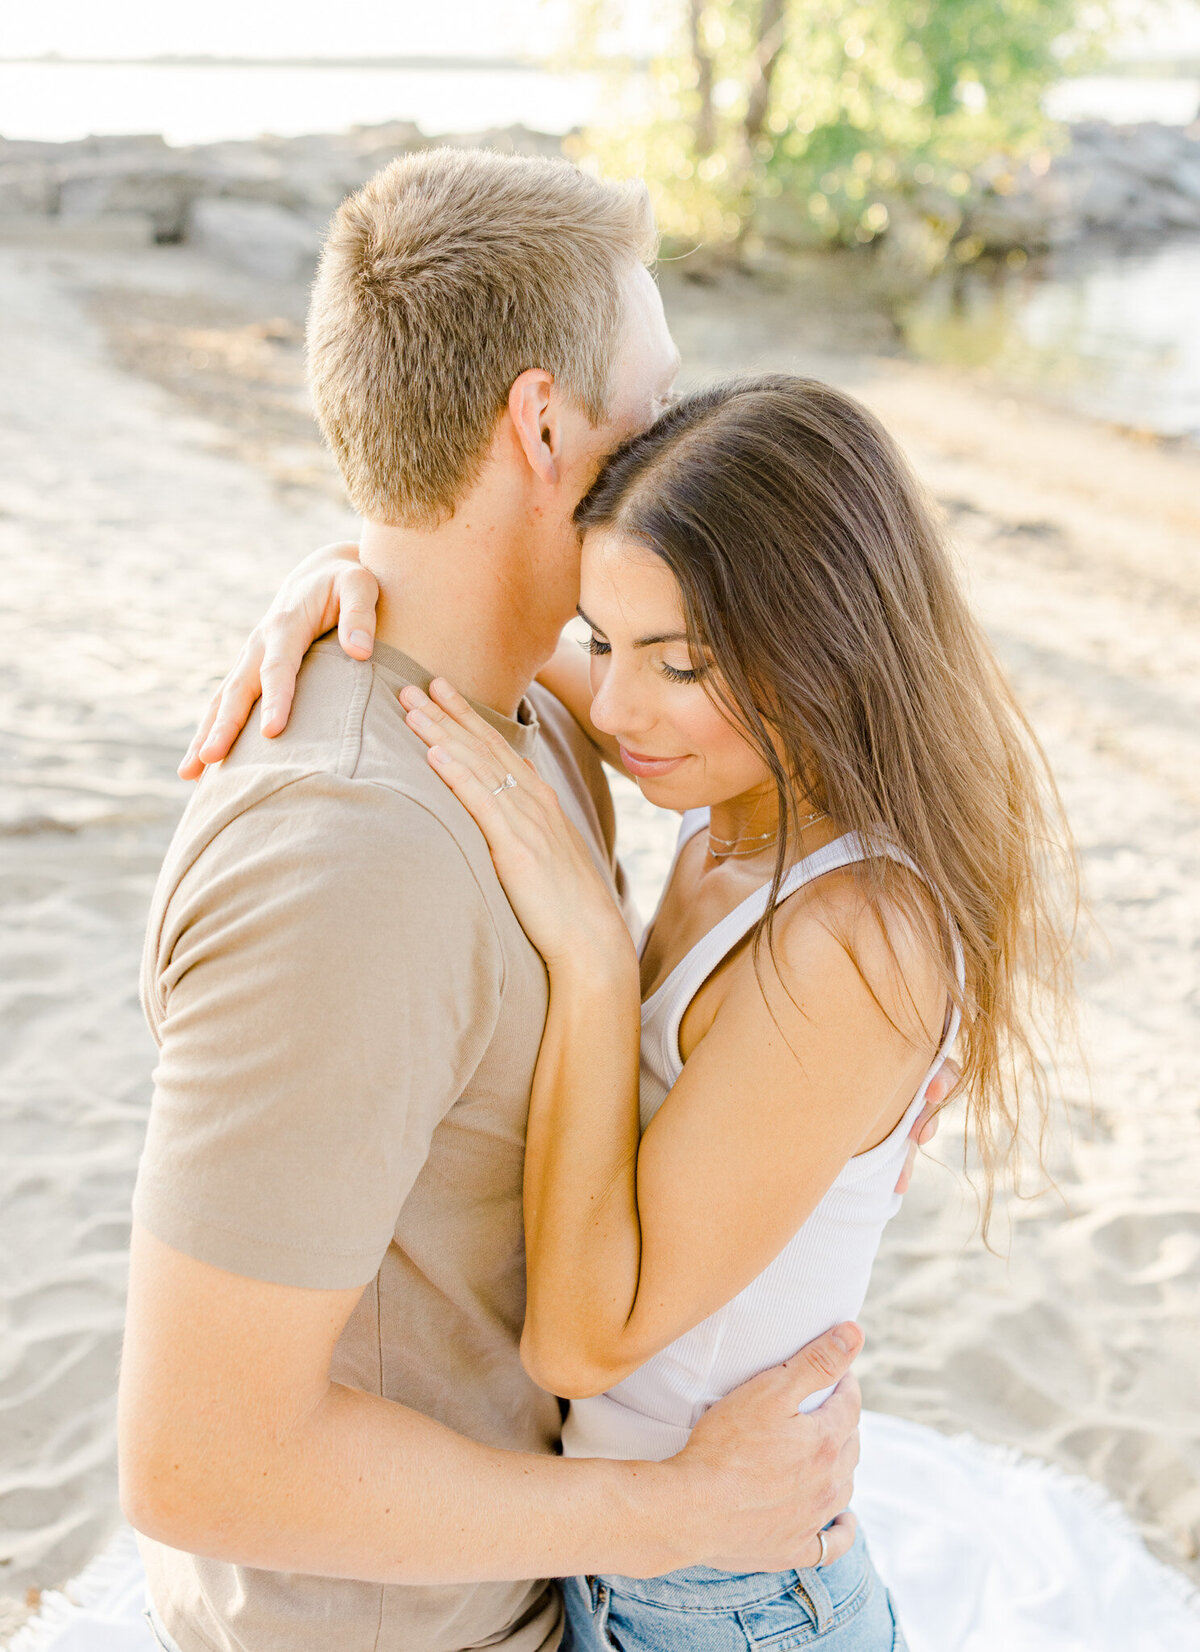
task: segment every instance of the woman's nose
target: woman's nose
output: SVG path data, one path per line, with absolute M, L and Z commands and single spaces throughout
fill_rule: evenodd
M 631 692 L 632 686 L 619 666 L 610 661 L 600 678 L 592 701 L 591 718 L 595 727 L 602 732 L 616 736 L 632 734 L 647 723 L 646 714 L 638 715 L 636 695 Z

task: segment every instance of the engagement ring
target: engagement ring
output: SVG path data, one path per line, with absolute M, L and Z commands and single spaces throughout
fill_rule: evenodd
M 502 782 L 497 786 L 491 789 L 491 795 L 497 795 L 504 790 L 515 787 L 517 784 L 515 777 L 510 773 L 507 772 Z

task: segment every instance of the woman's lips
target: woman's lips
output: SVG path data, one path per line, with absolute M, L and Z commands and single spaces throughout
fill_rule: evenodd
M 664 776 L 672 772 L 684 761 L 686 757 L 659 758 L 633 752 L 621 744 L 619 748 L 623 765 L 629 773 L 635 776 L 650 778 Z

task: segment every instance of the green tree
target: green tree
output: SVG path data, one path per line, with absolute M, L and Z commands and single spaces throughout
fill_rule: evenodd
M 868 243 L 884 235 L 916 237 L 920 256 L 933 263 L 960 230 L 965 206 L 989 169 L 992 184 L 1048 140 L 1040 105 L 1043 91 L 1089 50 L 1103 22 L 1100 8 L 1078 0 L 932 0 L 672 0 L 676 48 L 652 66 L 650 103 L 641 118 L 584 133 L 575 152 L 610 171 L 641 174 L 652 189 L 665 238 L 677 247 L 699 243 L 739 255 L 756 232 L 796 242 Z M 580 13 L 593 28 L 615 5 L 579 0 Z

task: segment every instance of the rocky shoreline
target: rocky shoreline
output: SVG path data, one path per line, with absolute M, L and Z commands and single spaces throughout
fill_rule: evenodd
M 182 148 L 153 135 L 93 137 L 68 143 L 0 139 L 0 238 L 12 237 L 41 226 L 94 227 L 146 244 L 187 242 L 252 275 L 272 280 L 306 279 L 316 261 L 324 225 L 341 199 L 394 157 L 431 143 L 412 122 L 394 122 L 335 134 L 222 142 Z M 1124 126 L 1090 121 L 1071 127 L 1069 146 L 1057 156 L 1041 150 L 1018 168 L 999 158 L 979 172 L 968 204 L 919 199 L 899 204 L 893 220 L 897 237 L 906 218 L 943 218 L 953 208 L 956 242 L 970 253 L 1052 250 L 1098 238 L 1142 241 L 1200 231 L 1200 122 L 1186 129 L 1152 123 Z M 563 142 L 555 136 L 517 127 L 436 141 L 534 154 L 559 155 Z
M 230 141 L 174 148 L 158 135 L 100 136 L 64 143 L 0 139 L 0 238 L 54 221 L 69 229 L 90 225 L 122 231 L 134 242 L 168 244 L 188 242 L 258 277 L 284 281 L 305 277 L 315 263 L 325 225 L 340 201 L 396 156 L 431 144 L 412 122 L 395 122 L 334 134 Z M 435 141 L 531 154 L 560 154 L 559 138 L 516 127 Z
M 1071 126 L 1069 147 L 1056 157 L 1041 151 L 1015 171 L 999 160 L 983 170 L 981 195 L 967 215 L 966 230 L 989 251 L 1040 251 L 1076 244 L 1093 235 L 1136 242 L 1200 230 L 1200 120 L 1186 128 L 1153 123 L 1120 126 L 1095 120 Z

